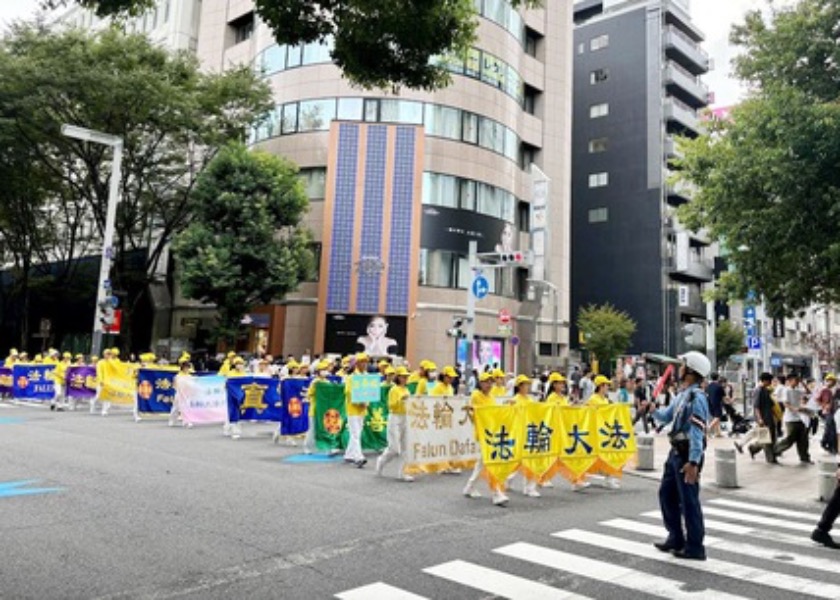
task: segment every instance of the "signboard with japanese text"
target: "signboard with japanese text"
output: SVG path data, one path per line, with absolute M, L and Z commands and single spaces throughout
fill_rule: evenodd
M 215 375 L 198 377 L 188 376 L 181 376 L 178 382 L 178 400 L 184 422 L 190 424 L 216 424 L 225 422 L 227 408 L 226 377 Z
M 351 404 L 362 404 L 379 403 L 381 392 L 380 388 L 382 380 L 379 374 L 354 374 L 350 379 Z
M 407 472 L 437 472 L 453 468 L 471 468 L 478 457 L 479 446 L 475 439 L 473 416 L 469 409 L 469 397 L 430 397 L 422 396 L 409 398 L 406 403 L 406 414 L 407 452 L 405 458 Z

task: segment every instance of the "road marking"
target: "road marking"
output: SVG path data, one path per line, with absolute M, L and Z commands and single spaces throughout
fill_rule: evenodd
M 837 560 L 807 555 L 786 552 L 765 546 L 744 543 L 706 536 L 704 542 L 707 547 L 714 547 L 724 551 L 796 566 L 801 568 L 814 569 L 824 572 L 833 572 L 837 567 Z M 637 534 L 647 535 L 656 538 L 664 538 L 667 534 L 666 528 L 654 525 L 644 524 L 619 518 L 599 523 L 603 525 Z
M 832 584 L 817 582 L 806 578 L 798 577 L 722 560 L 710 559 L 703 561 L 684 560 L 659 551 L 650 545 L 577 529 L 571 529 L 551 534 L 555 537 L 632 555 L 689 569 L 711 573 L 719 577 L 728 577 L 751 583 L 784 590 L 798 594 L 806 594 L 834 600 L 840 597 L 840 586 Z
M 504 547 L 495 549 L 494 552 L 551 568 L 622 587 L 637 592 L 677 600 L 715 599 L 720 600 L 743 600 L 744 597 L 709 589 L 690 591 L 683 590 L 685 583 L 618 565 L 527 543 L 516 543 Z
M 9 424 L 18 424 L 23 423 L 26 419 L 19 417 L 0 417 L 0 425 Z
M 35 480 L 20 480 L 16 481 L 0 482 L 0 498 L 43 494 L 61 491 L 61 488 L 29 488 L 25 486 L 38 482 Z
M 705 514 L 731 519 L 748 523 L 752 523 L 803 532 L 812 532 L 815 527 L 813 523 L 809 524 L 794 522 L 757 515 L 745 514 L 739 512 L 716 508 L 707 506 L 702 509 Z
M 428 600 L 426 597 L 420 596 L 381 582 L 371 584 L 336 594 L 335 597 L 341 600 Z
M 304 454 L 297 454 L 288 456 L 282 459 L 283 462 L 296 464 L 299 463 L 327 463 L 338 462 L 342 460 L 343 456 L 341 455 L 315 454 L 308 455 Z
M 504 598 L 512 600 L 588 600 L 583 596 L 500 571 L 473 564 L 465 561 L 456 560 L 422 570 L 426 573 L 439 577 Z
M 720 498 L 716 498 L 709 501 L 710 504 L 731 508 L 742 509 L 749 511 L 763 513 L 768 513 L 780 517 L 787 517 L 806 520 L 813 524 L 821 518 L 820 514 L 801 511 L 790 510 L 771 506 L 750 503 Z

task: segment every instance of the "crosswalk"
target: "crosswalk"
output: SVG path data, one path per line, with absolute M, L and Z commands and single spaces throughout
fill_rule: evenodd
M 457 586 L 449 593 L 435 597 L 484 598 L 488 596 L 515 600 L 582 599 L 596 597 L 620 598 L 641 596 L 685 600 L 739 600 L 749 598 L 787 597 L 840 598 L 840 552 L 823 548 L 810 541 L 809 536 L 820 516 L 816 511 L 794 510 L 751 501 L 715 498 L 705 502 L 707 561 L 685 561 L 654 549 L 652 542 L 666 537 L 659 511 L 643 512 L 635 518 L 611 518 L 600 521 L 588 529 L 573 527 L 552 533 L 540 544 L 520 541 L 489 550 L 487 561 L 498 565 L 493 556 L 506 558 L 504 570 L 464 560 L 452 560 L 425 568 L 417 567 L 423 574 Z M 429 596 L 420 595 L 383 580 L 335 594 L 341 600 L 429 600 Z M 540 577 L 524 577 L 522 567 L 544 569 Z

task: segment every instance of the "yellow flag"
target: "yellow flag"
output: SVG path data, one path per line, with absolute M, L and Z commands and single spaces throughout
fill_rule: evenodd
M 110 402 L 114 404 L 129 405 L 133 405 L 135 401 L 134 367 L 132 364 L 115 359 L 104 360 L 101 368 L 102 382 L 102 387 L 100 395 L 100 400 L 104 402 Z
M 512 405 L 502 406 L 481 406 L 475 408 L 475 424 L 481 448 L 481 454 L 484 465 L 484 474 L 492 489 L 500 489 L 510 475 L 520 467 L 524 442 L 524 411 Z
M 542 481 L 550 479 L 558 471 L 559 444 L 560 438 L 556 433 L 559 429 L 557 421 L 559 417 L 559 410 L 554 404 L 538 403 L 531 403 L 526 405 L 521 409 L 524 413 L 524 436 L 521 471 L 525 477 L 531 480 Z
M 607 475 L 622 476 L 622 469 L 628 461 L 632 459 L 636 452 L 636 443 L 629 406 L 618 404 L 612 404 L 594 409 L 597 427 L 598 441 L 598 461 L 591 467 L 590 471 L 603 473 Z
M 596 428 L 595 410 L 588 407 L 560 407 L 556 408 L 559 415 L 557 420 L 559 431 L 559 459 L 555 470 L 570 481 L 576 482 L 582 479 L 584 474 L 597 462 L 597 446 L 598 440 Z

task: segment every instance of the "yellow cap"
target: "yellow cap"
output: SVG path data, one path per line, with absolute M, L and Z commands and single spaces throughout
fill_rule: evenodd
M 836 381 L 836 375 L 833 373 L 829 373 L 825 375 L 824 379 L 827 380 L 831 380 Z
M 57 355 L 59 354 L 58 350 L 54 348 L 50 348 L 48 351 L 48 354 L 51 355 Z
M 10 355 L 13 356 L 17 356 L 18 354 L 18 353 L 17 349 L 13 348 L 11 348 L 10 351 Z
M 596 388 L 602 386 L 600 385 L 608 384 L 610 383 L 610 379 L 605 376 L 601 375 L 599 375 L 595 377 L 594 382 L 593 382 Z
M 232 351 L 229 351 L 227 354 L 227 358 L 230 359 L 232 359 L 236 357 L 237 356 L 236 352 Z
M 120 354 L 120 350 L 117 348 L 115 347 L 110 349 L 111 354 L 115 356 L 119 356 Z
M 448 366 L 445 366 L 442 372 L 443 375 L 449 377 L 453 378 L 457 378 L 458 374 L 452 366 L 446 365 Z
M 554 372 L 549 375 L 548 381 L 549 383 L 558 382 L 564 382 L 567 380 L 566 379 L 563 375 L 559 373 Z
M 233 359 L 233 364 L 236 365 L 240 364 L 244 364 L 245 360 L 241 357 L 238 356 Z
M 494 377 L 492 372 L 487 371 L 489 372 L 482 372 L 479 376 L 479 382 L 492 381 Z
M 398 377 L 406 377 L 411 376 L 409 372 L 404 366 L 400 366 L 395 369 L 395 375 Z
M 390 366 L 390 365 L 389 361 L 383 359 L 379 361 L 377 366 L 380 367 L 385 367 Z
M 82 354 L 78 354 L 74 356 L 75 360 L 84 360 L 84 355 Z
M 505 373 L 500 369 L 494 369 L 492 372 L 492 376 L 495 378 L 503 378 L 505 377 Z
M 396 371 L 393 366 L 389 366 L 385 369 L 384 374 L 387 375 L 396 375 Z
M 425 367 L 421 367 L 428 372 L 437 370 L 437 365 L 433 362 L 428 360 L 426 361 L 425 362 Z
M 364 352 L 360 352 L 355 355 L 355 359 L 357 363 L 365 361 L 369 361 L 369 356 L 365 353 Z
M 526 375 L 522 374 L 518 376 L 517 377 L 515 381 L 515 387 L 517 387 L 522 384 L 526 383 L 531 384 L 531 379 Z
M 322 360 L 316 364 L 316 369 L 320 371 L 329 369 L 331 365 L 331 362 L 327 360 Z
M 351 359 L 351 357 L 349 356 L 344 356 L 343 358 L 342 356 L 341 363 L 343 365 L 348 365 Z
M 287 369 L 291 370 L 292 369 L 298 369 L 300 368 L 300 364 L 293 360 L 290 360 L 286 365 Z
M 62 358 L 65 359 L 72 359 L 72 354 L 69 352 L 65 352 L 62 354 Z
M 140 357 L 141 362 L 154 362 L 156 359 L 155 353 L 148 352 L 140 355 L 139 359 Z

